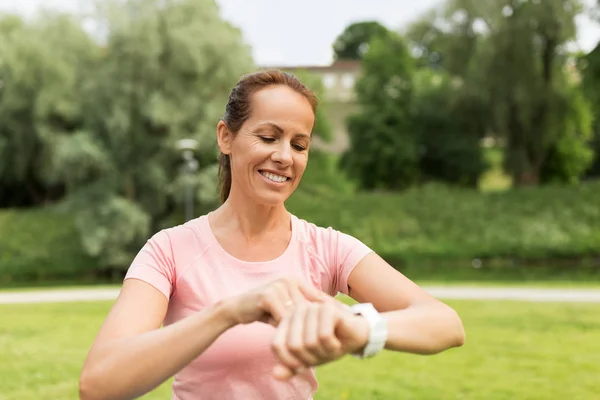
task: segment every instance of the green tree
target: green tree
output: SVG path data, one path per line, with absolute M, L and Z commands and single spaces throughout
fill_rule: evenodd
M 439 14 L 434 13 L 409 31 L 411 39 L 424 54 L 438 53 L 441 60 L 441 66 L 451 73 L 462 78 L 469 88 L 478 88 L 490 111 L 492 132 L 504 137 L 506 144 L 505 167 L 517 185 L 537 184 L 545 161 L 555 145 L 565 133 L 562 128 L 571 117 L 585 118 L 585 111 L 571 112 L 569 102 L 570 94 L 565 45 L 575 38 L 576 32 L 575 18 L 584 10 L 579 0 L 552 0 L 542 1 L 497 0 L 485 2 L 476 2 L 472 0 L 450 0 Z M 582 126 L 586 124 L 578 122 L 570 126 Z
M 448 74 L 421 68 L 415 75 L 414 84 L 415 92 L 413 108 L 413 131 L 420 144 L 420 160 L 421 182 L 430 181 L 439 181 L 469 187 L 477 187 L 481 175 L 487 167 L 483 158 L 483 151 L 480 141 L 484 137 L 487 126 L 485 104 L 479 96 L 479 92 L 471 90 L 463 84 L 461 80 Z
M 411 110 L 413 95 L 413 83 L 414 63 L 404 39 L 393 32 L 386 36 L 374 39 L 362 62 L 362 74 L 356 84 L 357 101 L 361 110 L 349 118 L 348 127 L 351 145 L 340 161 L 342 166 L 364 189 L 401 189 L 409 186 L 419 180 L 419 142 L 412 129 L 411 122 Z
M 420 67 L 430 67 L 443 70 L 453 76 L 463 77 L 468 74 L 471 65 L 473 64 L 478 47 L 484 39 L 481 32 L 487 27 L 481 16 L 485 2 L 468 0 L 449 0 L 440 7 L 430 10 L 425 13 L 415 21 L 410 24 L 404 33 L 411 47 Z
M 76 20 L 66 15 L 43 14 L 28 24 L 16 16 L 0 17 L 0 207 L 24 207 L 51 203 L 61 198 L 65 192 L 64 181 L 60 179 L 60 168 L 55 157 L 61 142 L 75 136 L 83 128 L 82 88 L 85 84 L 88 69 L 92 65 L 97 54 L 97 48 Z
M 377 37 L 385 37 L 389 32 L 386 27 L 375 21 L 364 21 L 351 24 L 337 37 L 333 45 L 335 60 L 361 60 L 368 50 L 372 40 Z
M 184 0 L 166 3 L 158 0 L 137 0 L 135 1 L 101 3 L 100 19 L 109 32 L 102 57 L 89 74 L 94 78 L 88 81 L 80 101 L 85 114 L 85 128 L 63 143 L 57 158 L 69 188 L 69 198 L 65 206 L 74 211 L 86 250 L 100 259 L 103 265 L 111 267 L 126 266 L 134 253 L 150 233 L 164 226 L 182 221 L 171 219 L 183 197 L 184 177 L 179 172 L 181 162 L 175 143 L 180 138 L 194 138 L 201 144 L 198 154 L 201 171 L 194 179 L 197 189 L 196 198 L 217 202 L 216 177 L 216 123 L 222 115 L 229 91 L 242 74 L 249 72 L 253 67 L 249 49 L 243 42 L 239 31 L 220 19 L 216 5 L 212 0 Z
M 582 88 L 591 106 L 591 111 L 593 118 L 592 127 L 593 125 L 593 137 L 591 141 L 591 145 L 594 151 L 594 157 L 593 161 L 585 172 L 585 176 L 589 178 L 596 177 L 600 177 L 600 43 L 588 54 L 582 56 L 578 65 L 581 71 L 582 79 Z M 600 11 L 600 6 L 597 7 Z

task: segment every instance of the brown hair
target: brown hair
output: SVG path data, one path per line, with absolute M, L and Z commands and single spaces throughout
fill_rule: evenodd
M 315 114 L 318 103 L 318 101 L 314 93 L 309 89 L 296 77 L 288 73 L 277 70 L 267 70 L 246 75 L 243 76 L 232 90 L 222 119 L 232 133 L 237 134 L 244 122 L 249 119 L 251 112 L 252 95 L 258 91 L 269 86 L 278 85 L 284 85 L 292 89 L 306 98 L 310 104 Z M 230 159 L 229 155 L 221 153 L 219 157 L 219 165 L 218 172 L 221 202 L 225 202 L 229 195 L 232 181 Z

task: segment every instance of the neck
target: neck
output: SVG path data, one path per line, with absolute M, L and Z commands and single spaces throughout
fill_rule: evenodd
M 235 228 L 246 238 L 251 239 L 264 233 L 270 231 L 289 225 L 289 215 L 283 204 L 272 206 L 260 205 L 247 200 L 249 199 L 241 193 L 236 193 L 232 191 L 227 199 L 214 213 L 215 222 L 219 225 Z

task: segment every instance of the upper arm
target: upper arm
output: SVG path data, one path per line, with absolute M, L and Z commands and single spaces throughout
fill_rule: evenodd
M 348 285 L 350 288 L 349 295 L 358 302 L 371 302 L 377 310 L 381 312 L 391 311 L 405 308 L 417 302 L 426 301 L 438 301 L 436 299 L 404 275 L 391 266 L 376 253 L 371 252 L 356 264 L 348 278 Z
M 127 279 L 123 284 L 122 289 L 115 303 L 109 313 L 97 336 L 92 349 L 102 347 L 113 340 L 125 338 L 160 328 L 165 317 L 168 307 L 168 300 L 159 290 L 147 283 L 137 279 Z
M 162 325 L 168 309 L 169 300 L 174 286 L 175 276 L 175 266 L 171 244 L 168 233 L 162 231 L 153 236 L 140 250 L 133 261 L 124 280 L 120 294 L 101 328 L 92 349 L 98 348 L 116 339 L 129 337 L 158 328 Z

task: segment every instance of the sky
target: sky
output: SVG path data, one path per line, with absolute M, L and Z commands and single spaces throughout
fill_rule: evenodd
M 442 3 L 442 0 L 421 0 L 417 2 L 408 0 L 216 0 L 220 7 L 222 17 L 241 29 L 245 41 L 252 47 L 255 61 L 258 65 L 265 66 L 304 65 L 329 65 L 332 60 L 332 45 L 336 37 L 352 22 L 364 20 L 376 20 L 391 29 L 401 29 L 425 11 Z M 16 12 L 29 16 L 33 15 L 42 5 L 46 8 L 77 12 L 81 10 L 83 0 L 0 0 L 0 11 Z M 582 17 L 578 22 L 579 28 L 578 46 L 586 51 L 593 49 L 600 40 L 600 25 Z M 583 0 L 589 4 L 596 0 Z

